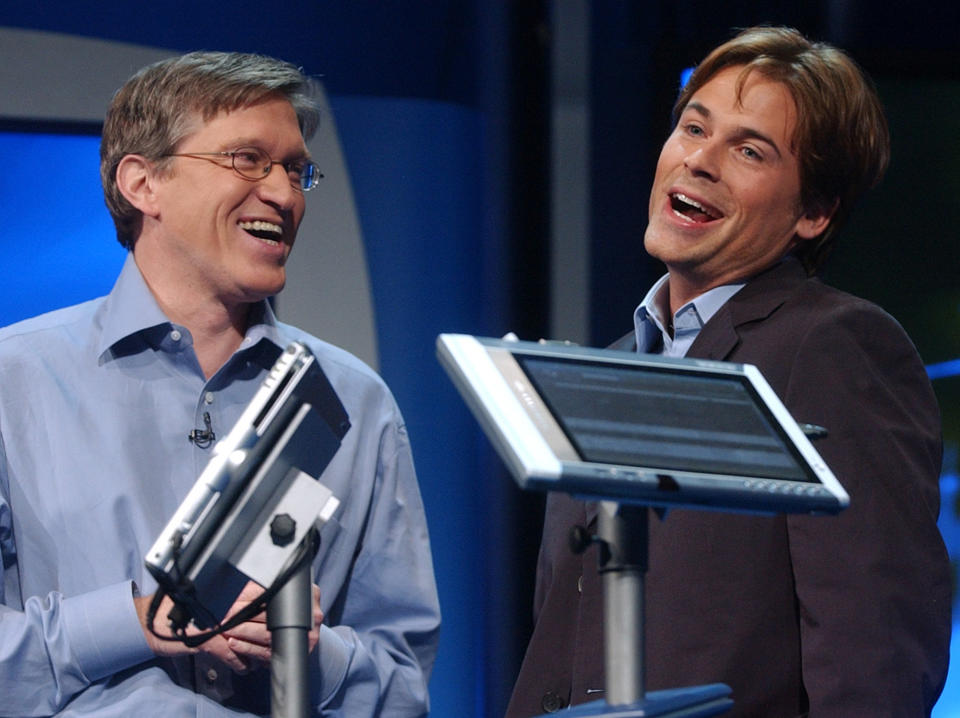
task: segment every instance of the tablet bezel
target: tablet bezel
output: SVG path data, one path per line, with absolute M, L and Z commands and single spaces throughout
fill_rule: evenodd
M 837 513 L 849 505 L 849 496 L 786 408 L 755 366 L 706 360 L 670 358 L 612 350 L 586 348 L 564 343 L 541 343 L 501 340 L 461 334 L 441 334 L 438 338 L 438 357 L 521 488 L 535 490 L 559 490 L 589 499 L 605 499 L 667 507 L 677 506 L 762 513 Z M 804 481 L 705 471 L 692 472 L 653 466 L 635 466 L 584 461 L 518 359 L 529 356 L 639 371 L 680 373 L 742 383 L 808 480 Z

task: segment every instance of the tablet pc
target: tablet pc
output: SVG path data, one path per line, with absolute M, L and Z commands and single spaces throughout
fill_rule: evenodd
M 500 340 L 460 334 L 441 334 L 437 341 L 438 358 L 522 489 L 563 491 L 586 499 L 603 499 L 665 507 L 677 506 L 763 513 L 836 513 L 848 506 L 850 498 L 798 424 L 757 369 L 751 365 L 586 348 L 565 344 Z
M 340 503 L 317 479 L 332 458 L 350 426 L 348 415 L 308 346 L 294 341 L 282 352 L 228 434 L 214 444 L 210 460 L 145 557 L 145 567 L 171 597 L 188 608 L 199 626 L 211 625 L 230 604 L 248 578 L 268 587 L 311 527 L 329 519 Z M 281 511 L 295 520 L 290 539 L 280 542 L 269 539 L 271 517 Z

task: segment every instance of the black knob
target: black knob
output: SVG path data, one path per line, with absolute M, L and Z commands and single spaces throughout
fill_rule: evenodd
M 288 514 L 284 513 L 275 515 L 270 524 L 270 532 L 271 538 L 274 544 L 281 547 L 288 545 L 295 539 L 296 521 Z

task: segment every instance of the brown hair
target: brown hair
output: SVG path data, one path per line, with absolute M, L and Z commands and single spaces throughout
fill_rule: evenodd
M 260 55 L 217 52 L 194 52 L 149 65 L 135 74 L 116 93 L 107 112 L 100 147 L 100 169 L 106 204 L 114 220 L 119 243 L 131 250 L 140 230 L 142 214 L 125 199 L 116 184 L 116 169 L 125 154 L 139 154 L 163 167 L 165 159 L 194 128 L 197 120 L 208 121 L 221 112 L 251 106 L 277 95 L 288 100 L 294 108 L 302 134 L 306 140 L 312 136 L 319 122 L 315 83 L 292 64 Z
M 755 71 L 787 87 L 797 107 L 797 122 L 791 146 L 799 159 L 802 209 L 809 213 L 832 214 L 830 223 L 822 234 L 812 240 L 800 242 L 795 252 L 811 276 L 819 269 L 836 240 L 836 232 L 846 219 L 857 199 L 881 180 L 889 162 L 889 132 L 885 116 L 874 86 L 852 59 L 842 51 L 824 43 L 811 42 L 794 29 L 782 27 L 754 27 L 742 31 L 729 41 L 715 49 L 698 65 L 674 106 L 674 120 L 678 119 L 691 97 L 719 71 L 729 66 L 744 66 L 737 85 L 741 91 L 748 74 Z

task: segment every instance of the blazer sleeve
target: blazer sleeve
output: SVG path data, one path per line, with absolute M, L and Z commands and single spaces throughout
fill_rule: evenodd
M 804 329 L 783 399 L 797 420 L 825 426 L 830 435 L 814 444 L 851 496 L 851 506 L 836 517 L 789 516 L 788 535 L 800 617 L 803 679 L 810 703 L 810 718 L 861 715 L 879 716 L 927 716 L 944 683 L 948 661 L 951 615 L 951 583 L 949 561 L 937 524 L 942 445 L 938 407 L 923 365 L 908 337 L 894 320 L 871 304 L 833 307 Z

